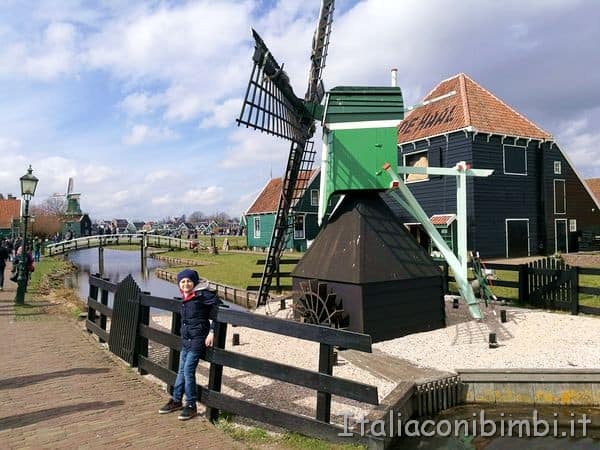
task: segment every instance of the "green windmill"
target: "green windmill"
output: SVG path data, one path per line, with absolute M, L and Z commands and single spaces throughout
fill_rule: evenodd
M 277 270 L 289 226 L 289 208 L 304 186 L 298 180 L 299 173 L 312 167 L 315 154 L 310 141 L 315 129 L 315 120 L 321 121 L 323 128 L 323 143 L 319 208 L 319 222 L 323 218 L 331 197 L 337 194 L 349 195 L 354 191 L 390 191 L 392 197 L 421 223 L 452 268 L 461 294 L 467 300 L 472 317 L 482 318 L 478 304 L 467 278 L 466 233 L 466 176 L 487 176 L 493 172 L 468 168 L 466 164 L 452 168 L 410 168 L 398 166 L 397 126 L 404 118 L 405 111 L 448 97 L 451 93 L 405 109 L 401 90 L 398 86 L 373 87 L 341 86 L 325 92 L 321 79 L 331 29 L 334 0 L 323 0 L 319 20 L 313 41 L 312 62 L 306 96 L 302 100 L 296 96 L 283 69 L 276 61 L 258 34 L 253 30 L 255 42 L 254 64 L 238 125 L 243 125 L 290 140 L 291 144 L 275 225 L 259 291 L 259 305 L 266 302 L 272 279 Z M 454 255 L 409 190 L 399 178 L 397 173 L 415 173 L 420 172 L 457 176 L 457 187 L 459 233 L 458 237 L 459 257 Z

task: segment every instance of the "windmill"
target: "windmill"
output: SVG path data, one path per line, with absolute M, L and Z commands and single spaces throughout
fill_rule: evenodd
M 311 60 L 307 90 L 303 99 L 297 97 L 283 68 L 283 64 L 279 65 L 258 33 L 252 29 L 255 45 L 255 50 L 252 58 L 254 63 L 238 123 L 291 141 L 285 173 L 271 240 L 262 276 L 258 297 L 258 304 L 265 304 L 274 275 L 278 270 L 280 257 L 286 242 L 287 232 L 290 226 L 290 209 L 295 200 L 301 195 L 309 177 L 316 153 L 310 140 L 315 131 L 315 120 L 320 119 L 323 110 L 320 104 L 325 93 L 322 81 L 322 75 L 325 64 L 334 8 L 334 0 L 322 0 L 318 24 L 313 38 Z
M 469 306 L 470 314 L 477 319 L 483 317 L 467 278 L 466 229 L 466 176 L 489 176 L 493 171 L 472 168 L 464 162 L 453 168 L 418 168 L 398 167 L 397 126 L 403 119 L 406 111 L 452 96 L 452 92 L 405 109 L 401 89 L 395 85 L 395 71 L 392 72 L 392 87 L 339 86 L 325 92 L 321 78 L 328 47 L 334 6 L 334 0 L 323 0 L 317 27 L 313 40 L 309 80 L 305 98 L 301 99 L 295 95 L 283 67 L 278 64 L 258 34 L 253 30 L 255 43 L 254 64 L 238 123 L 291 141 L 286 171 L 269 249 L 263 272 L 257 304 L 265 304 L 274 274 L 278 271 L 279 262 L 287 235 L 290 207 L 304 187 L 303 176 L 312 165 L 315 153 L 309 140 L 315 132 L 315 120 L 321 120 L 323 127 L 323 143 L 319 208 L 319 222 L 325 216 L 325 209 L 334 194 L 355 195 L 360 191 L 371 192 L 373 201 L 378 201 L 377 193 L 391 190 L 390 197 L 420 221 L 452 269 L 460 291 Z M 458 259 L 451 251 L 410 191 L 398 177 L 398 173 L 428 173 L 445 176 L 455 176 L 457 180 L 457 197 L 459 228 Z M 324 106 L 320 103 L 325 97 Z

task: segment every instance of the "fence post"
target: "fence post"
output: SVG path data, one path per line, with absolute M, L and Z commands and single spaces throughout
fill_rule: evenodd
M 91 284 L 90 283 L 89 290 L 89 296 L 92 300 L 97 301 L 98 299 L 98 287 Z M 91 307 L 90 307 L 88 303 L 87 320 L 96 323 L 96 310 Z M 91 276 L 100 278 L 100 274 L 94 274 Z M 92 333 L 92 331 L 88 330 L 88 333 Z
M 177 373 L 179 366 L 180 351 L 171 349 L 169 350 L 168 367 L 171 371 Z M 180 336 L 181 324 L 181 315 L 177 312 L 172 312 L 171 330 L 171 334 L 176 336 Z M 171 395 L 173 394 L 173 385 L 168 386 L 168 390 Z M 175 299 L 179 299 L 178 297 L 174 297 Z
M 526 304 L 529 300 L 528 279 L 528 270 L 527 264 L 520 264 L 518 271 L 518 280 L 519 286 L 518 291 L 519 301 Z
M 318 391 L 317 394 L 317 398 L 316 419 L 323 422 L 328 423 L 330 422 L 331 405 L 331 394 L 329 393 Z M 332 358 L 333 350 L 332 346 L 328 344 L 320 343 L 319 360 L 319 372 L 328 375 L 332 375 Z
M 578 315 L 579 311 L 579 266 L 575 266 L 570 268 L 571 278 L 571 315 Z
M 143 337 L 139 333 L 139 325 L 136 331 L 136 346 L 133 358 L 133 367 L 138 366 L 138 371 L 140 375 L 146 375 L 148 372 L 139 366 L 139 357 L 140 355 L 148 359 L 148 339 Z M 150 307 L 141 304 L 141 297 L 139 297 L 140 302 L 139 307 L 139 319 L 138 324 L 141 324 L 148 326 L 151 324 L 149 323 L 150 317 Z M 141 294 L 149 295 L 151 293 L 144 290 Z
M 223 366 L 211 362 L 209 372 L 208 390 L 217 392 L 221 392 Z M 214 338 L 213 347 L 219 349 L 225 349 L 226 338 L 227 323 L 215 321 Z M 212 407 L 206 407 L 206 417 L 212 422 L 216 422 L 219 417 L 219 410 Z

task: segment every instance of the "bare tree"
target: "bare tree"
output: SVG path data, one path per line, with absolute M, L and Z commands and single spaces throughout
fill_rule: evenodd
M 203 212 L 199 211 L 194 211 L 189 215 L 188 220 L 191 224 L 196 224 L 206 219 L 206 217 Z
M 42 214 L 47 215 L 51 215 L 62 216 L 66 212 L 66 208 L 67 204 L 65 198 L 61 196 L 51 196 L 38 205 L 32 206 L 32 210 L 35 210 Z

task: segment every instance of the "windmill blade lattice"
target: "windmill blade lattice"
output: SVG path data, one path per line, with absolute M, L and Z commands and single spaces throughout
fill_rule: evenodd
M 253 34 L 255 41 L 255 51 L 253 57 L 254 64 L 248 85 L 240 117 L 237 119 L 238 125 L 243 125 L 296 142 L 301 142 L 309 138 L 306 128 L 302 125 L 301 120 L 305 112 L 303 103 L 294 93 L 290 85 L 288 76 L 272 55 L 262 39 L 254 29 Z
M 277 62 L 258 33 L 253 30 L 255 45 L 252 70 L 240 116 L 237 120 L 238 126 L 243 125 L 290 140 L 291 144 L 271 240 L 258 295 L 258 305 L 266 304 L 273 278 L 279 269 L 279 263 L 289 232 L 293 225 L 290 220 L 291 206 L 307 186 L 315 156 L 312 143 L 308 141 L 315 132 L 315 119 L 321 117 L 317 107 L 325 94 L 321 79 L 326 58 L 335 0 L 322 0 L 318 24 L 314 35 L 308 86 L 304 100 L 297 97 L 291 87 L 289 78 L 283 69 Z
M 334 0 L 325 0 L 322 6 L 316 31 L 313 40 L 313 45 L 311 57 L 311 69 L 309 75 L 309 80 L 308 89 L 305 96 L 305 100 L 314 103 L 319 104 L 324 96 L 324 89 L 322 81 L 322 75 L 325 65 L 332 23 L 333 22 Z

